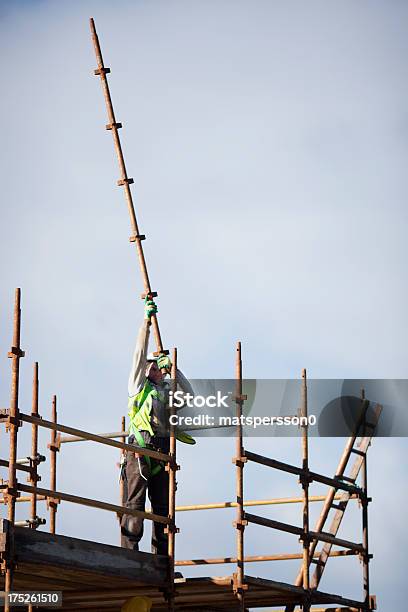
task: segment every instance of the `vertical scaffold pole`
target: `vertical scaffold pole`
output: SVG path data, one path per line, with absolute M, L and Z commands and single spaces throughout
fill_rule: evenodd
M 118 130 L 122 128 L 122 124 L 117 122 L 115 116 L 108 82 L 106 74 L 110 73 L 110 69 L 104 66 L 102 54 L 98 36 L 96 30 L 94 21 L 91 17 L 90 22 L 91 34 L 98 67 L 94 72 L 95 75 L 100 76 L 101 83 L 106 106 L 109 123 L 106 125 L 106 129 L 111 131 L 119 164 L 121 178 L 117 182 L 118 186 L 123 186 L 126 201 L 129 214 L 132 234 L 129 240 L 135 243 L 139 260 L 145 295 L 149 294 L 153 297 L 157 297 L 157 292 L 152 292 L 143 249 L 142 242 L 147 236 L 140 234 L 135 211 L 130 185 L 134 182 L 133 178 L 128 177 Z M 154 313 L 151 317 L 152 327 L 158 353 L 169 353 L 163 349 L 163 346 L 157 317 Z
M 302 540 L 303 548 L 303 588 L 308 592 L 310 588 L 309 572 L 310 564 L 309 547 L 310 543 L 309 526 L 309 486 L 310 482 L 309 475 L 308 431 L 307 421 L 303 421 L 301 426 L 302 434 L 302 466 L 303 474 L 301 478 L 301 483 L 303 491 L 303 536 Z M 307 382 L 306 369 L 302 369 L 302 376 L 301 401 L 301 407 L 300 411 L 302 419 L 307 419 L 308 415 L 307 396 Z M 303 604 L 303 612 L 309 612 L 310 608 L 310 602 L 309 598 Z
M 15 293 L 14 313 L 13 322 L 13 339 L 11 349 L 7 356 L 11 359 L 11 391 L 10 408 L 8 422 L 8 426 L 10 439 L 8 483 L 7 492 L 8 514 L 8 519 L 12 526 L 15 521 L 15 508 L 16 498 L 18 494 L 17 487 L 16 462 L 17 456 L 17 445 L 19 422 L 19 376 L 20 358 L 24 356 L 24 351 L 21 350 L 20 342 L 21 330 L 21 288 L 16 288 Z M 10 610 L 7 593 L 12 590 L 13 582 L 14 561 L 12 559 L 6 559 L 5 568 L 5 590 L 6 594 L 5 603 L 5 612 Z
M 30 466 L 32 470 L 30 477 L 30 482 L 31 486 L 37 487 L 38 479 L 38 426 L 33 423 L 32 426 L 32 438 L 31 449 Z M 36 417 L 38 416 L 39 396 L 38 362 L 35 361 L 33 371 L 32 402 L 32 416 Z M 37 495 L 35 491 L 31 494 L 30 509 L 30 517 L 29 528 L 36 529 L 38 525 L 37 520 Z M 33 604 L 28 606 L 28 612 L 34 612 Z
M 59 449 L 57 442 L 57 433 L 55 430 L 51 430 L 51 438 L 50 443 L 48 446 L 50 453 L 50 491 L 56 491 L 57 469 L 57 453 Z M 56 532 L 56 516 L 58 504 L 58 500 L 54 499 L 49 499 L 48 504 L 50 515 L 50 533 L 55 534 Z M 51 420 L 55 425 L 57 422 L 57 398 L 55 394 L 52 399 L 52 415 Z
M 234 582 L 234 589 L 238 600 L 239 612 L 245 612 L 245 590 L 246 586 L 244 583 L 244 532 L 246 524 L 244 512 L 244 492 L 243 479 L 244 457 L 242 426 L 241 420 L 243 403 L 246 398 L 242 393 L 242 369 L 241 342 L 237 342 L 236 353 L 236 394 L 235 398 L 236 406 L 236 414 L 238 422 L 236 430 L 236 454 L 234 461 L 236 468 L 236 497 L 237 507 L 236 520 L 234 524 L 236 529 L 237 555 L 237 570 Z
M 120 506 L 124 506 L 126 501 L 125 496 L 125 488 L 124 481 L 122 477 L 120 477 Z M 122 416 L 121 421 L 121 430 L 123 434 L 122 441 L 123 442 L 125 441 L 126 433 L 126 420 L 125 416 Z M 121 470 L 123 458 L 124 458 L 125 452 L 122 448 L 120 454 L 120 470 Z M 119 520 L 120 522 L 121 518 L 119 515 Z
M 36 488 L 39 479 L 37 471 L 38 461 L 38 426 L 33 423 L 32 426 L 32 438 L 31 451 L 30 466 L 33 470 L 30 477 L 30 484 Z M 39 402 L 39 375 L 38 362 L 35 361 L 33 371 L 32 406 L 32 416 L 36 417 L 38 416 Z M 30 528 L 35 529 L 37 528 L 37 495 L 34 491 L 31 496 L 30 509 L 31 510 L 30 515 L 31 520 L 30 524 Z
M 174 582 L 175 564 L 175 537 L 177 530 L 175 523 L 176 509 L 176 474 L 177 470 L 176 455 L 176 443 L 175 426 L 170 418 L 169 434 L 170 436 L 170 446 L 169 453 L 171 460 L 167 467 L 169 475 L 169 518 L 171 522 L 168 527 L 168 546 L 169 568 L 169 581 L 168 608 L 170 612 L 175 612 L 175 586 Z M 177 391 L 177 349 L 174 348 L 172 354 L 171 387 L 173 394 Z M 171 417 L 176 413 L 175 408 L 172 404 L 169 408 L 169 416 Z
M 361 499 L 362 513 L 362 541 L 364 549 L 364 552 L 362 556 L 363 570 L 363 587 L 365 608 L 366 612 L 371 611 L 370 592 L 369 569 L 370 554 L 369 556 L 368 525 L 368 502 L 369 504 L 368 491 L 367 453 L 364 453 L 362 460 L 362 478 L 361 487 L 363 495 Z M 366 428 L 366 417 L 367 413 L 365 411 L 364 416 L 364 423 L 363 428 L 365 434 Z M 360 394 L 363 402 L 365 399 L 365 390 L 363 388 Z

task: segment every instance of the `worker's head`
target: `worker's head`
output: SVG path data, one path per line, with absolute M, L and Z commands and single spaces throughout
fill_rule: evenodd
M 150 612 L 151 610 L 152 603 L 150 599 L 146 597 L 141 597 L 137 596 L 127 600 L 121 608 L 121 612 Z
M 155 384 L 156 384 L 160 383 L 163 379 L 163 375 L 160 369 L 157 364 L 157 360 L 150 360 L 152 361 L 148 361 L 146 369 L 146 376 L 149 380 Z

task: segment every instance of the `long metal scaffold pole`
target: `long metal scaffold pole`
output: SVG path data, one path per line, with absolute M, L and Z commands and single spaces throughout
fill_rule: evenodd
M 363 569 L 363 586 L 364 592 L 365 610 L 368 612 L 372 609 L 370 598 L 369 562 L 370 560 L 368 534 L 368 506 L 369 500 L 367 492 L 368 481 L 367 476 L 367 454 L 365 453 L 362 458 L 362 487 L 363 495 L 361 499 L 362 511 L 363 542 L 364 552 L 362 555 Z
M 142 242 L 146 237 L 140 234 L 135 211 L 130 185 L 134 182 L 133 178 L 128 177 L 122 148 L 118 130 L 122 128 L 122 124 L 117 122 L 115 116 L 108 82 L 106 74 L 110 73 L 110 69 L 104 66 L 103 58 L 99 41 L 94 21 L 91 17 L 90 24 L 93 44 L 95 52 L 98 67 L 93 74 L 100 76 L 101 83 L 107 111 L 109 123 L 106 125 L 106 129 L 112 132 L 115 150 L 117 155 L 121 176 L 117 183 L 119 186 L 123 186 L 130 219 L 132 234 L 130 237 L 130 241 L 135 243 L 137 251 L 144 287 L 144 295 L 150 294 L 153 298 L 157 296 L 157 292 L 152 291 L 143 249 Z M 154 337 L 157 349 L 157 353 L 168 353 L 163 348 L 157 315 L 152 315 L 151 319 Z
M 8 356 L 11 360 L 11 394 L 8 424 L 10 439 L 8 485 L 7 490 L 8 512 L 8 519 L 12 525 L 15 521 L 15 504 L 18 493 L 17 486 L 16 464 L 17 456 L 17 443 L 19 423 L 19 374 L 20 358 L 24 356 L 24 351 L 21 350 L 20 342 L 21 328 L 21 288 L 15 289 L 15 297 L 13 327 L 13 337 L 12 346 Z M 12 590 L 13 580 L 13 559 L 6 560 L 5 590 L 6 594 L 5 605 L 5 612 L 9 612 L 10 608 L 7 593 Z
M 38 460 L 38 427 L 36 424 L 32 424 L 32 438 L 31 451 L 30 466 L 33 470 L 30 477 L 30 484 L 34 487 L 36 487 L 39 480 L 37 472 Z M 32 403 L 32 416 L 37 417 L 38 415 L 39 401 L 39 385 L 38 362 L 34 362 L 33 380 Z M 37 494 L 34 492 L 31 496 L 31 502 L 30 507 L 31 511 L 30 516 L 30 528 L 35 529 L 37 528 Z
M 238 342 L 236 349 L 236 395 L 235 399 L 236 405 L 236 414 L 238 422 L 236 430 L 236 455 L 234 460 L 236 467 L 236 495 L 237 511 L 235 524 L 237 537 L 237 571 L 234 583 L 234 589 L 238 598 L 239 612 L 245 612 L 245 594 L 244 573 L 244 532 L 245 528 L 244 511 L 244 494 L 243 479 L 244 457 L 242 427 L 241 418 L 243 401 L 247 398 L 242 393 L 242 369 L 241 342 Z
M 307 592 L 307 598 L 309 595 L 310 584 L 309 577 L 310 560 L 309 553 L 310 538 L 309 529 L 309 463 L 308 440 L 308 427 L 306 421 L 302 425 L 302 466 L 303 474 L 301 481 L 303 492 L 303 581 L 303 587 Z M 302 369 L 302 376 L 301 409 L 301 418 L 306 419 L 308 415 L 307 398 L 307 387 L 306 370 Z M 310 608 L 310 598 L 304 602 L 303 608 L 304 612 L 309 612 Z
M 56 490 L 57 468 L 57 453 L 59 449 L 57 442 L 57 434 L 56 430 L 51 430 L 51 438 L 50 443 L 48 446 L 50 454 L 50 490 L 54 493 Z M 59 500 L 54 498 L 48 500 L 48 504 L 50 516 L 50 533 L 55 534 L 56 532 L 56 516 Z M 52 399 L 52 421 L 55 425 L 57 422 L 57 397 L 54 395 Z
M 30 475 L 30 484 L 36 488 L 39 480 L 38 471 L 38 426 L 33 423 L 32 426 L 32 436 L 30 464 L 32 471 Z M 39 387 L 38 362 L 35 361 L 33 371 L 32 402 L 32 416 L 38 417 L 39 399 Z M 35 490 L 31 495 L 30 510 L 30 518 L 28 524 L 29 528 L 36 529 L 39 524 L 37 514 L 37 494 Z M 28 612 L 34 612 L 33 604 L 28 606 Z
M 176 445 L 175 426 L 172 422 L 171 418 L 175 413 L 175 407 L 171 404 L 169 413 L 170 417 L 170 426 L 169 430 L 170 438 L 170 446 L 169 453 L 171 460 L 167 465 L 169 477 L 169 515 L 170 523 L 167 527 L 168 539 L 169 573 L 169 581 L 168 606 L 169 612 L 174 612 L 176 608 L 175 605 L 175 586 L 174 582 L 175 564 L 175 537 L 177 530 L 175 522 L 176 510 L 176 474 L 177 470 L 176 457 Z M 177 349 L 174 348 L 172 354 L 171 386 L 174 395 L 177 389 Z
M 362 407 L 361 412 L 355 426 L 354 431 L 347 441 L 345 448 L 341 457 L 335 473 L 335 478 L 341 479 L 343 476 L 352 453 L 361 427 L 364 421 L 369 404 L 365 399 L 363 393 L 362 400 Z M 337 491 L 336 487 L 330 487 L 319 516 L 314 527 L 314 532 L 319 533 L 322 531 L 336 497 Z M 309 551 L 309 559 L 313 559 L 318 543 L 318 539 L 311 540 Z M 319 574 L 319 579 L 312 579 L 311 586 L 314 590 L 317 588 L 324 567 L 318 565 L 316 570 Z M 295 581 L 295 586 L 302 586 L 303 582 L 303 566 L 302 566 Z M 290 604 L 285 607 L 285 612 L 294 612 L 296 605 Z M 356 471 L 356 478 L 359 471 L 359 467 Z

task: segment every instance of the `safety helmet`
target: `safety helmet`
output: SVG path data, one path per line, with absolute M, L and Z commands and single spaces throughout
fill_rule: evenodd
M 121 608 L 121 612 L 151 612 L 152 603 L 151 599 L 143 596 L 137 596 L 129 599 L 125 602 Z

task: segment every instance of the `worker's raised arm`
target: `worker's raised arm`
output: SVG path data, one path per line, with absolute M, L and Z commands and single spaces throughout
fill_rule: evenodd
M 150 333 L 150 318 L 153 313 L 157 311 L 155 304 L 150 300 L 145 300 L 145 317 L 138 334 L 130 371 L 128 385 L 128 393 L 129 397 L 132 397 L 140 391 L 146 378 L 146 373 L 148 349 Z

